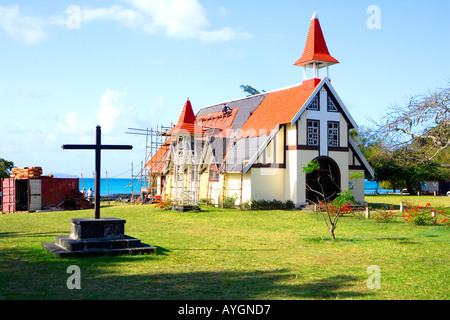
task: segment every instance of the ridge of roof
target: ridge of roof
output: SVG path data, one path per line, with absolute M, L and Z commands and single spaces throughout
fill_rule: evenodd
M 202 128 L 206 130 L 219 131 L 218 133 L 212 133 L 212 135 L 225 137 L 230 134 L 229 130 L 233 129 L 233 122 L 235 119 L 236 115 L 240 108 L 238 107 L 231 110 L 231 112 L 225 115 L 222 111 L 213 112 L 205 114 L 199 115 L 197 117 L 197 123 L 202 126 Z
M 218 103 L 216 104 L 201 108 L 197 114 L 197 116 L 201 115 L 202 117 L 210 112 L 205 113 L 201 113 L 202 111 L 206 111 L 206 109 L 213 108 L 226 104 L 230 104 L 236 102 L 253 99 L 259 97 L 268 95 L 268 94 L 280 91 L 303 85 L 300 82 L 299 84 L 291 85 L 281 88 L 268 91 L 262 93 L 244 97 Z
M 268 93 L 267 97 L 263 100 L 243 126 L 239 138 L 243 138 L 253 136 L 259 136 L 260 134 L 270 132 L 279 124 L 291 123 L 292 119 L 296 116 L 299 110 L 303 107 L 319 84 L 311 87 L 309 81 L 307 86 L 304 84 L 293 86 Z
M 243 168 L 242 175 L 245 175 L 261 154 L 268 145 L 274 138 L 275 136 L 278 132 L 280 128 L 280 124 L 277 124 L 275 128 L 272 129 L 272 131 L 267 137 L 264 141 L 259 147 L 258 149 L 249 160 L 248 164 Z

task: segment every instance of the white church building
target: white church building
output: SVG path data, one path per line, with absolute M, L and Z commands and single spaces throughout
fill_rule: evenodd
M 234 197 L 237 204 L 253 200 L 291 200 L 298 207 L 317 200 L 317 193 L 313 190 L 322 190 L 317 181 L 318 176 L 326 196 L 332 198 L 342 190 L 351 189 L 357 201 L 364 202 L 364 176 L 373 175 L 373 170 L 349 135 L 349 131 L 358 126 L 331 84 L 329 73 L 329 67 L 340 62 L 329 54 L 317 15 L 313 14 L 303 54 L 293 65 L 303 68 L 303 83 L 286 88 L 225 102 L 202 108 L 195 114 L 190 100 L 186 100 L 177 124 L 165 136 L 165 142 L 146 165 L 149 172 L 151 194 L 167 196 L 179 204 L 195 204 L 202 199 L 210 199 L 216 204 L 223 202 L 225 198 Z M 322 170 L 307 175 L 302 169 L 313 160 L 318 160 Z M 312 77 L 307 78 L 307 68 L 312 68 Z M 362 173 L 361 177 L 352 179 L 352 173 Z M 320 77 L 319 70 L 326 74 Z

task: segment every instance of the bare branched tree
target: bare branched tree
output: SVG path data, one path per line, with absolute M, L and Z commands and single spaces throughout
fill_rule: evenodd
M 343 213 L 349 210 L 349 205 L 357 204 L 357 203 L 349 190 L 342 191 L 340 187 L 336 182 L 333 174 L 331 168 L 321 168 L 323 169 L 322 173 L 328 175 L 327 183 L 331 183 L 338 191 L 331 193 L 327 192 L 321 174 L 317 174 L 317 182 L 318 188 L 314 188 L 306 183 L 306 189 L 312 192 L 315 196 L 308 200 L 316 204 L 316 210 L 320 213 L 331 236 L 332 240 L 335 240 L 335 231 L 337 227 L 339 219 Z M 314 160 L 306 165 L 303 169 L 305 173 L 310 174 L 317 172 L 321 169 L 318 160 Z M 354 174 L 349 178 L 361 178 L 360 174 Z
M 442 163 L 435 162 L 439 155 L 450 150 L 450 88 L 448 87 L 425 95 L 412 97 L 407 105 L 402 107 L 396 106 L 391 107 L 389 111 L 381 117 L 379 121 L 374 121 L 378 129 L 378 134 L 383 137 L 385 141 L 389 142 L 393 148 L 397 148 L 407 145 L 413 148 L 418 161 L 440 167 L 450 168 L 450 163 L 446 160 Z

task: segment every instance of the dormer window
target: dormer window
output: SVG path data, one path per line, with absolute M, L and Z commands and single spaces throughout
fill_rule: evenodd
M 336 107 L 330 97 L 328 97 L 327 104 L 327 110 L 330 112 L 336 112 L 338 111 Z
M 313 100 L 312 100 L 307 108 L 309 110 L 319 110 L 318 96 L 315 96 Z

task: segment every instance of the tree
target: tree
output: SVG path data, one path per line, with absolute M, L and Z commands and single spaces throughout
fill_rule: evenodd
M 406 188 L 410 194 L 416 194 L 420 189 L 420 181 L 448 179 L 448 170 L 439 167 L 423 161 L 423 155 L 417 149 L 417 138 L 408 144 L 393 146 L 376 130 L 365 129 L 363 128 L 357 132 L 352 130 L 351 134 L 352 138 L 358 146 L 374 171 L 373 181 L 382 182 L 389 182 L 394 192 L 398 189 Z M 448 151 L 444 151 L 439 157 L 441 157 Z
M 250 96 L 259 94 L 262 92 L 260 92 L 254 88 L 248 85 L 241 85 L 240 87 L 243 91 L 247 93 L 247 96 Z M 262 90 L 263 93 L 266 91 Z
M 382 136 L 385 141 L 391 141 L 391 148 L 397 148 L 404 146 L 409 146 L 409 150 L 416 155 L 416 160 L 426 164 L 439 167 L 450 168 L 449 154 L 450 140 L 450 86 L 428 94 L 411 97 L 408 104 L 402 107 L 396 106 L 391 107 L 389 111 L 381 117 L 379 121 L 374 121 L 378 128 L 378 133 Z
M 10 174 L 10 171 L 14 166 L 13 162 L 0 158 L 0 178 L 9 178 Z
M 337 193 L 337 196 L 333 195 L 329 196 L 326 195 L 325 187 L 320 179 L 323 177 L 319 174 L 317 178 L 320 191 L 307 185 L 306 186 L 309 190 L 317 194 L 317 196 L 313 198 L 318 199 L 316 205 L 317 210 L 321 214 L 327 228 L 330 233 L 332 240 L 335 240 L 335 232 L 339 219 L 343 213 L 349 211 L 352 204 L 358 204 L 351 193 L 351 190 L 347 190 Z M 306 174 L 310 174 L 321 169 L 318 160 L 314 160 L 302 169 Z M 340 191 L 340 187 L 334 182 L 334 178 L 330 171 L 329 176 L 329 181 L 336 184 L 337 187 Z M 357 178 L 361 178 L 362 174 L 352 174 L 349 179 Z

